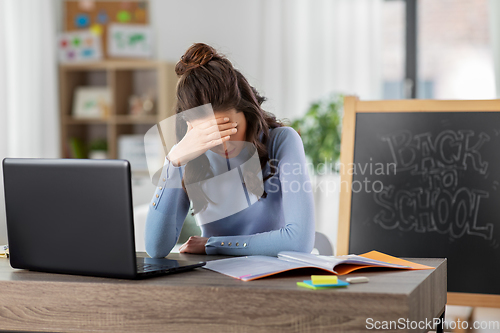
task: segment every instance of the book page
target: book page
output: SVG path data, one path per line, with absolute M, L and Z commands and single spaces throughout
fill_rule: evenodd
M 209 269 L 244 281 L 248 281 L 275 274 L 299 268 L 319 268 L 334 274 L 343 275 L 362 268 L 371 267 L 382 267 L 404 269 L 431 269 L 432 267 L 417 264 L 374 251 L 362 255 L 332 256 L 325 256 L 289 251 L 283 251 L 278 254 L 278 257 L 262 256 L 248 256 L 208 261 L 203 268 Z M 375 258 L 384 260 L 376 260 Z
M 310 263 L 304 263 L 281 260 L 275 257 L 263 256 L 246 256 L 244 257 L 239 257 L 209 261 L 208 260 L 204 268 L 208 269 L 245 281 L 249 281 L 258 278 L 298 268 L 307 267 L 315 267 Z
M 392 268 L 408 268 L 408 266 L 377 260 L 356 255 L 332 256 L 327 256 L 288 251 L 283 251 L 278 254 L 278 258 L 291 262 L 313 265 L 325 268 L 325 269 L 334 270 L 337 265 L 344 264 L 359 265 L 380 266 Z
M 337 256 L 336 258 L 340 259 L 342 264 L 357 264 L 375 266 L 380 266 L 392 268 L 407 268 L 410 266 L 406 266 L 390 262 L 377 260 L 356 255 L 346 255 L 344 256 Z
M 334 267 L 343 261 L 335 258 L 337 257 L 329 256 L 324 256 L 312 254 L 290 251 L 283 251 L 278 254 L 278 258 L 288 262 L 299 263 L 302 265 L 311 265 L 320 267 L 325 269 L 332 270 L 334 269 Z

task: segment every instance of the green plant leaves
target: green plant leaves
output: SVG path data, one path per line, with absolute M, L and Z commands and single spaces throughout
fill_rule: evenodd
M 328 172 L 335 171 L 335 165 L 339 158 L 340 154 L 341 125 L 343 110 L 343 100 L 344 96 L 339 94 L 333 94 L 324 100 L 313 102 L 307 112 L 303 117 L 292 122 L 291 126 L 301 135 L 304 146 L 305 153 L 310 159 L 316 171 Z

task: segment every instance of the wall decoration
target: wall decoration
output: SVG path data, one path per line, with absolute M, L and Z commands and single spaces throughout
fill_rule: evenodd
M 94 34 L 101 36 L 101 46 L 103 58 L 109 58 L 107 47 L 108 43 L 108 25 L 114 23 L 141 25 L 149 25 L 148 0 L 122 1 L 99 1 L 77 0 L 67 0 L 63 2 L 65 15 L 64 20 L 64 31 L 71 31 L 86 30 L 90 28 Z
M 92 25 L 90 29 L 93 34 L 99 36 L 101 36 L 103 32 L 103 30 L 102 25 L 96 23 Z
M 75 21 L 75 27 L 78 28 L 87 28 L 89 25 L 90 20 L 87 14 L 80 14 L 76 16 Z
M 126 23 L 130 21 L 131 20 L 131 16 L 130 12 L 126 11 L 127 10 L 123 10 L 119 12 L 118 11 L 117 18 L 118 22 Z
M 121 8 L 128 9 L 130 9 L 132 4 L 131 3 L 130 1 L 122 1 L 121 4 Z
M 97 19 L 97 22 L 101 24 L 107 24 L 108 22 L 108 16 L 106 12 L 107 11 L 101 10 L 103 11 L 99 12 Z
M 95 35 L 88 30 L 79 32 L 63 33 L 59 35 L 58 46 L 59 60 L 64 63 L 71 62 L 79 62 L 100 60 L 102 56 L 101 42 L 100 37 Z
M 149 26 L 137 25 L 114 24 L 110 24 L 108 30 L 108 54 L 113 57 L 124 57 L 147 58 L 152 57 L 153 51 L 152 30 Z
M 144 18 L 146 15 L 146 11 L 143 9 L 136 9 L 134 12 L 134 17 L 136 20 L 140 20 L 144 19 Z
M 78 3 L 79 9 L 83 10 L 84 11 L 92 11 L 95 7 L 95 1 L 93 0 L 79 0 Z
M 109 88 L 105 87 L 77 87 L 75 93 L 73 107 L 73 116 L 76 118 L 105 118 L 108 116 L 111 103 L 111 93 Z

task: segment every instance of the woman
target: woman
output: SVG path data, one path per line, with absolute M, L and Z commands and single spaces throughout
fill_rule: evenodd
M 315 228 L 313 199 L 302 142 L 297 132 L 291 128 L 283 126 L 273 115 L 262 110 L 261 105 L 265 99 L 251 86 L 240 72 L 234 68 L 229 60 L 208 45 L 199 43 L 191 46 L 176 65 L 175 69 L 178 76 L 176 113 L 211 104 L 215 116 L 212 120 L 192 119 L 187 121 L 187 131 L 180 135 L 181 139 L 167 156 L 160 180 L 150 205 L 146 223 L 146 251 L 152 258 L 160 258 L 168 255 L 178 239 L 184 221 L 190 206 L 189 185 L 201 179 L 207 179 L 206 174 L 214 175 L 222 167 L 229 167 L 238 161 L 246 145 L 254 147 L 262 169 L 263 189 L 258 186 L 248 187 L 252 181 L 242 181 L 248 199 L 252 192 L 258 197 L 247 208 L 209 223 L 201 224 L 202 237 L 192 236 L 180 249 L 181 253 L 244 255 L 265 255 L 276 256 L 279 251 L 297 251 L 310 253 L 313 249 Z M 202 215 L 213 201 L 202 189 L 198 200 L 192 201 L 194 217 Z M 224 156 L 228 163 L 219 164 L 220 156 Z M 206 175 L 200 178 L 200 170 Z M 224 189 L 224 195 L 232 195 Z

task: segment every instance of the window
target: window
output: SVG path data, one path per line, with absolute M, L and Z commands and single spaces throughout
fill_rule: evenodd
M 385 1 L 382 6 L 382 56 L 383 62 L 382 66 L 383 88 L 383 99 L 396 99 L 403 98 L 404 94 L 403 83 L 405 79 L 405 11 L 406 9 L 405 2 L 401 0 L 395 1 Z
M 492 49 L 490 44 L 488 6 L 488 0 L 385 0 L 383 6 L 383 93 L 384 99 L 413 98 L 457 99 L 486 99 L 495 98 L 495 85 Z M 416 88 L 412 82 L 418 82 Z
M 490 40 L 488 8 L 488 0 L 418 0 L 418 76 L 421 81 L 428 82 L 432 84 L 430 97 L 438 99 L 488 99 L 495 98 L 495 86 L 493 58 Z

